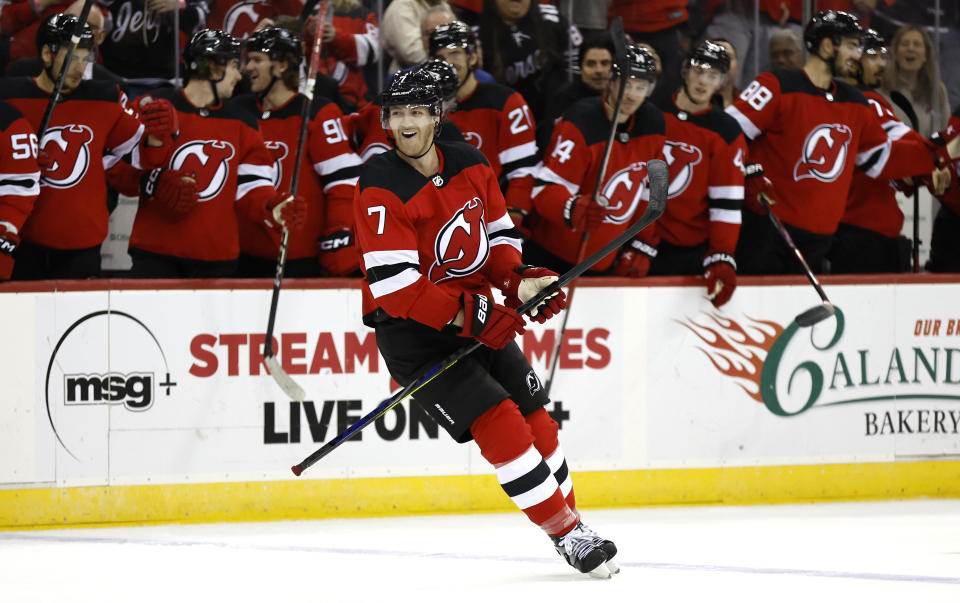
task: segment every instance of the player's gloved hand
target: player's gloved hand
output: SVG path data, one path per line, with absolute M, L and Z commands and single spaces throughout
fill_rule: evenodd
M 777 202 L 775 190 L 771 181 L 764 174 L 763 166 L 757 162 L 746 166 L 744 175 L 745 175 L 744 203 L 753 212 L 763 215 L 767 215 L 767 209 L 760 200 L 761 195 L 771 207 Z
M 566 201 L 563 210 L 563 218 L 569 228 L 575 231 L 589 233 L 593 232 L 601 225 L 606 213 L 606 208 L 594 201 L 591 197 L 581 196 L 577 195 L 572 197 Z
M 486 295 L 465 293 L 462 298 L 464 317 L 462 335 L 474 338 L 488 347 L 495 349 L 501 349 L 510 343 L 517 335 L 525 332 L 524 321 L 522 317 L 510 308 L 497 304 Z
M 638 239 L 634 239 L 622 248 L 614 264 L 613 271 L 614 276 L 639 278 L 647 276 L 650 270 L 652 259 L 656 257 L 658 250 L 651 245 Z
M 49 170 L 53 162 L 52 158 L 44 150 L 40 149 L 37 155 L 37 163 L 40 169 L 41 173 Z
M 934 169 L 931 174 L 920 177 L 920 184 L 925 187 L 935 196 L 942 196 L 950 187 L 952 182 L 951 171 L 950 167 Z
M 326 229 L 317 241 L 318 249 L 318 259 L 325 272 L 331 276 L 345 276 L 358 270 L 360 257 L 352 229 L 347 226 Z
M 12 231 L 4 225 L 0 224 L 0 281 L 5 281 L 10 279 L 13 271 L 14 263 L 13 253 L 20 243 L 20 238 L 18 234 Z
M 197 207 L 199 193 L 193 173 L 180 170 L 158 168 L 144 172 L 140 182 L 140 196 L 143 201 L 159 203 L 173 214 L 177 216 L 183 216 L 189 213 Z
M 929 139 L 934 147 L 936 166 L 942 168 L 960 160 L 960 128 L 955 122 L 955 118 L 951 118 L 949 126 L 945 131 L 936 133 Z
M 509 272 L 503 285 L 502 290 L 505 296 L 505 304 L 508 308 L 515 309 L 530 300 L 551 284 L 558 280 L 559 276 L 557 273 L 545 268 L 526 265 L 519 265 Z M 527 312 L 527 316 L 541 324 L 558 313 L 566 307 L 566 294 L 559 289 Z
M 268 201 L 267 206 L 275 226 L 281 229 L 288 228 L 286 229 L 295 230 L 300 228 L 305 224 L 308 210 L 306 199 L 301 196 L 293 196 L 286 192 L 276 191 Z
M 706 256 L 703 260 L 704 273 L 707 289 L 707 297 L 718 309 L 730 300 L 736 287 L 736 264 L 734 259 L 731 255 L 720 252 L 714 252 Z
M 137 104 L 141 120 L 145 128 L 144 136 L 152 136 L 162 142 L 164 146 L 172 143 L 179 133 L 179 123 L 177 113 L 172 104 L 167 99 L 154 98 L 145 94 L 138 99 Z

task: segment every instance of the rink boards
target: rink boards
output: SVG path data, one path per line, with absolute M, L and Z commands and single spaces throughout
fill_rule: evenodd
M 308 393 L 306 401 L 289 401 L 265 371 L 259 355 L 270 301 L 270 282 L 237 280 L 196 283 L 129 281 L 92 282 L 2 286 L 0 327 L 8 343 L 0 352 L 4 389 L 0 413 L 0 527 L 136 522 L 246 520 L 510 509 L 510 504 L 474 445 L 456 445 L 418 406 L 404 403 L 296 479 L 288 469 L 390 395 L 391 381 L 370 330 L 360 324 L 360 293 L 354 281 L 289 281 L 281 296 L 274 345 L 283 366 Z M 720 502 L 741 503 L 960 495 L 960 279 L 910 275 L 896 278 L 827 279 L 825 286 L 839 313 L 813 329 L 798 328 L 793 316 L 820 301 L 807 281 L 798 278 L 744 279 L 731 302 L 718 312 L 705 300 L 700 279 L 649 279 L 644 288 L 624 280 L 584 281 L 577 291 L 550 397 L 583 507 Z M 531 328 L 518 341 L 544 380 L 560 320 Z

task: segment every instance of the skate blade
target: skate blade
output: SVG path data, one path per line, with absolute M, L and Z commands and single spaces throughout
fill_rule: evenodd
M 611 573 L 606 564 L 602 563 L 588 573 L 591 577 L 601 579 L 607 579 L 611 578 Z
M 611 575 L 620 573 L 620 568 L 616 561 L 612 559 L 610 559 L 604 564 L 609 571 Z

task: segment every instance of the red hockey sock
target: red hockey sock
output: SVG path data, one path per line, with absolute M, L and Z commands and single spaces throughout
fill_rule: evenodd
M 551 536 L 563 534 L 579 521 L 577 515 L 571 510 L 559 488 L 556 478 L 534 444 L 535 438 L 530 426 L 512 400 L 507 399 L 483 414 L 471 425 L 471 432 L 484 458 L 494 466 L 498 481 L 507 494 L 528 517 Z
M 561 491 L 569 507 L 578 516 L 573 485 L 563 451 L 558 438 L 559 427 L 546 410 L 542 407 L 526 417 L 526 421 L 531 428 L 534 438 L 534 445 L 541 454 L 558 483 Z

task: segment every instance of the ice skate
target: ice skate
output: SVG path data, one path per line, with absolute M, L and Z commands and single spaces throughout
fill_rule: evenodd
M 609 560 L 608 554 L 603 547 L 604 541 L 598 535 L 580 522 L 571 531 L 564 535 L 553 539 L 556 550 L 572 567 L 583 573 L 587 573 L 593 577 L 600 578 L 611 578 L 611 571 L 606 565 Z M 617 547 L 611 542 L 607 541 L 613 549 L 615 555 Z
M 617 574 L 620 570 L 618 563 L 614 559 L 618 551 L 614 542 L 602 538 L 582 522 L 580 525 L 585 532 L 590 534 L 594 539 L 595 544 L 606 553 L 607 557 L 605 564 L 611 574 Z

